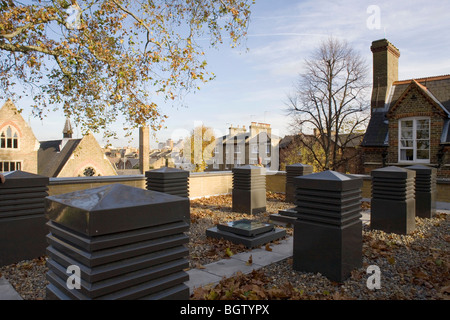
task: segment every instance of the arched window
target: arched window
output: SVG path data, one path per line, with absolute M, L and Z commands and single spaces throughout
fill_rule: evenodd
M 19 136 L 16 130 L 10 126 L 9 126 L 5 128 L 0 132 L 0 148 L 11 149 L 18 149 L 19 147 Z
M 95 173 L 95 169 L 91 167 L 88 167 L 84 169 L 83 174 L 85 176 L 94 176 L 96 172 Z

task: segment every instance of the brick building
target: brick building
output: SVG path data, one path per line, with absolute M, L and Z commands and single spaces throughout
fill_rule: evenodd
M 19 170 L 50 177 L 104 176 L 109 175 L 117 175 L 116 170 L 107 158 L 92 133 L 89 133 L 80 139 L 73 139 L 70 121 L 66 120 L 63 130 L 62 139 L 58 140 L 43 141 L 39 142 L 36 138 L 31 128 L 25 121 L 11 100 L 8 100 L 0 110 L 0 172 Z
M 40 145 L 29 125 L 25 121 L 11 100 L 8 100 L 0 109 L 0 172 L 19 170 L 25 171 L 36 174 L 38 173 L 37 156 L 37 152 Z
M 436 168 L 438 177 L 445 178 L 450 178 L 450 75 L 444 75 L 398 81 L 398 63 L 400 55 L 400 51 L 386 39 L 373 41 L 371 48 L 373 55 L 373 85 L 371 103 L 371 118 L 362 143 L 365 174 L 374 169 L 389 165 L 402 166 L 409 166 L 413 164 L 421 164 Z

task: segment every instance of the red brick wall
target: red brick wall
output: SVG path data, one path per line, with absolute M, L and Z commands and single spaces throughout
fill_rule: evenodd
M 430 165 L 434 166 L 438 166 L 438 152 L 441 147 L 440 143 L 444 122 L 444 116 L 443 111 L 426 97 L 423 94 L 418 88 L 413 88 L 408 93 L 387 115 L 389 122 L 389 132 L 388 163 L 392 165 L 409 165 L 412 163 L 399 163 L 398 155 L 399 139 L 399 120 L 404 118 L 415 117 L 430 117 Z M 438 169 L 438 177 L 450 177 L 450 168 L 444 166 Z M 444 164 L 449 162 L 448 150 L 444 160 Z M 414 95 L 416 99 L 411 99 Z

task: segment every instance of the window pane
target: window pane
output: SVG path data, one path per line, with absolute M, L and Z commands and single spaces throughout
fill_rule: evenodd
M 427 129 L 423 129 L 421 130 L 417 130 L 416 134 L 416 138 L 419 139 L 429 139 L 429 130 Z
M 15 167 L 15 162 L 10 162 L 10 171 L 12 171 L 16 170 Z
M 3 162 L 0 162 L 0 172 L 3 172 Z
M 402 121 L 401 122 L 401 126 L 402 130 L 404 128 L 411 128 L 412 130 L 413 126 L 413 120 L 404 120 Z
M 412 148 L 413 148 L 413 140 L 401 140 L 401 147 Z
M 412 161 L 413 159 L 413 150 L 411 149 L 404 149 L 400 151 L 401 160 L 408 161 Z
M 417 150 L 417 159 L 425 160 L 429 159 L 429 150 Z
M 6 148 L 6 139 L 5 138 L 1 138 L 0 141 L 0 147 L 2 148 Z
M 6 131 L 6 135 L 8 138 L 12 137 L 12 132 L 11 127 L 8 127 Z
M 7 138 L 7 148 L 12 148 L 12 138 Z
M 417 128 L 418 130 L 423 129 L 429 129 L 429 120 L 427 119 L 423 119 L 421 120 L 417 120 Z
M 420 150 L 425 149 L 429 149 L 429 140 L 418 140 L 417 143 L 417 149 Z
M 22 163 L 18 162 L 16 164 L 16 170 L 21 170 L 21 164 Z
M 402 128 L 401 133 L 401 139 L 412 139 L 413 137 L 413 130 L 408 128 L 406 129 Z
M 3 171 L 5 172 L 9 171 L 9 162 L 3 162 Z

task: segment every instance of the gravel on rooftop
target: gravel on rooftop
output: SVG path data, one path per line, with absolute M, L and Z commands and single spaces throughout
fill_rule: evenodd
M 367 226 L 363 226 L 363 267 L 353 271 L 351 277 L 342 283 L 336 283 L 319 274 L 300 272 L 292 269 L 292 257 L 254 271 L 249 274 L 238 274 L 213 286 L 206 286 L 195 290 L 190 299 L 312 299 L 400 300 L 435 300 L 450 299 L 450 226 L 448 214 L 438 212 L 435 217 L 428 219 L 416 218 L 416 230 L 408 235 L 399 235 L 371 229 Z M 191 225 L 188 233 L 190 240 L 187 246 L 190 253 L 188 258 L 191 268 L 202 268 L 206 264 L 226 258 L 238 252 L 249 251 L 244 246 L 234 244 L 229 241 L 209 238 L 205 234 L 206 230 L 220 223 L 243 218 L 251 218 L 266 222 L 271 214 L 294 206 L 285 202 L 282 194 L 268 193 L 266 212 L 255 215 L 244 214 L 233 212 L 231 208 L 231 194 L 191 200 Z M 47 282 L 45 275 L 47 271 L 46 256 L 24 261 L 11 265 L 0 267 L 0 276 L 5 277 L 25 300 L 45 300 L 45 289 Z M 381 272 L 380 289 L 370 290 L 367 286 L 368 273 L 366 268 L 371 265 L 379 266 Z M 288 235 L 292 235 L 292 228 L 285 228 Z M 363 202 L 363 208 L 368 209 L 368 204 Z

